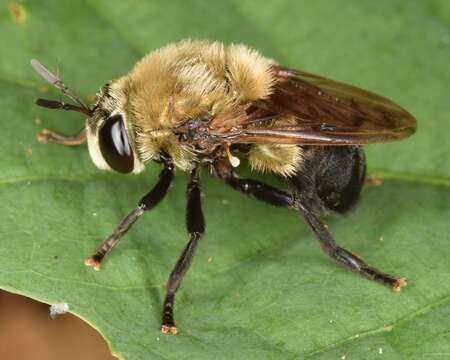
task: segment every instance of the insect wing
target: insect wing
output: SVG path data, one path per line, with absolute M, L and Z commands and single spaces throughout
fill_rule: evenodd
M 373 93 L 358 88 L 304 72 L 276 66 L 274 70 L 277 75 L 277 80 L 272 93 L 268 98 L 254 104 L 262 116 L 261 109 L 267 114 L 278 114 L 268 125 L 263 123 L 259 124 L 256 117 L 249 114 L 249 125 L 242 124 L 242 130 L 238 133 L 231 134 L 233 142 L 254 143 L 302 144 L 309 145 L 344 145 L 374 143 L 394 141 L 412 135 L 416 128 L 416 122 L 413 116 L 394 102 Z M 291 119 L 290 123 L 286 124 L 286 117 Z

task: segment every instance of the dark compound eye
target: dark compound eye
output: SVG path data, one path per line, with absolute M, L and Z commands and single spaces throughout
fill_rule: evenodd
M 113 170 L 123 173 L 128 173 L 134 170 L 134 159 L 133 152 L 130 146 L 127 134 L 121 114 L 115 116 L 108 118 L 102 127 L 99 132 L 99 142 L 100 150 L 105 160 Z

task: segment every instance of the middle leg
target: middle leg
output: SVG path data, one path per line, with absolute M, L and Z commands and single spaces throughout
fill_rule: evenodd
M 190 266 L 199 241 L 204 232 L 205 228 L 204 218 L 201 206 L 201 196 L 198 171 L 197 168 L 191 172 L 187 190 L 187 214 L 186 223 L 189 236 L 189 241 L 183 250 L 175 266 L 170 275 L 167 285 L 163 311 L 161 331 L 165 333 L 177 334 L 177 329 L 174 320 L 174 308 L 175 294 L 180 286 L 182 280 Z

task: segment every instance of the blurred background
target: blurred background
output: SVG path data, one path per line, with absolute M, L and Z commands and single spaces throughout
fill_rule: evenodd
M 1 321 L 0 332 L 0 359 L 27 360 L 31 359 L 42 360 L 54 360 L 65 359 L 69 360 L 88 359 L 109 360 L 118 359 L 112 356 L 104 340 L 99 333 L 84 322 L 69 313 L 58 316 L 54 319 L 50 319 L 49 305 L 38 302 L 26 297 L 9 293 L 5 291 L 0 291 L 0 317 Z
M 67 313 L 51 321 L 47 305 L 30 299 L 51 303 L 68 301 L 72 312 L 95 323 L 123 359 L 184 358 L 228 358 L 284 358 L 335 359 L 340 358 L 371 359 L 383 354 L 389 359 L 432 358 L 431 353 L 449 354 L 449 328 L 439 322 L 450 310 L 443 306 L 437 316 L 422 323 L 420 318 L 396 332 L 384 335 L 384 327 L 425 309 L 431 304 L 443 304 L 450 293 L 448 267 L 450 159 L 448 135 L 450 131 L 450 0 L 405 1 L 401 0 L 300 0 L 232 0 L 208 2 L 202 0 L 148 1 L 140 0 L 20 1 L 0 0 L 0 111 L 3 135 L 0 145 L 0 288 L 29 298 L 0 291 L 0 359 L 112 359 L 104 338 L 80 319 Z M 205 178 L 204 191 L 216 195 L 206 198 L 209 240 L 204 242 L 179 297 L 179 320 L 184 326 L 185 336 L 160 337 L 159 322 L 164 285 L 171 267 L 184 243 L 184 175 L 179 173 L 169 200 L 130 233 L 98 275 L 82 267 L 82 262 L 148 188 L 158 174 L 155 167 L 127 181 L 116 174 L 99 172 L 92 164 L 85 149 L 69 149 L 38 143 L 34 135 L 44 127 L 74 135 L 84 123 L 80 115 L 39 109 L 32 104 L 36 97 L 58 98 L 58 94 L 31 69 L 29 60 L 36 57 L 89 103 L 98 88 L 111 79 L 124 75 L 146 52 L 184 38 L 209 39 L 246 44 L 285 65 L 301 69 L 368 89 L 398 102 L 418 118 L 418 133 L 411 139 L 397 143 L 367 147 L 369 173 L 380 175 L 386 184 L 368 192 L 353 220 L 330 220 L 338 238 L 379 265 L 414 277 L 406 297 L 393 297 L 379 287 L 340 270 L 323 256 L 295 214 L 279 211 L 266 221 L 267 208 L 233 193 Z M 380 328 L 356 346 L 347 346 L 347 340 Z M 418 332 L 431 334 L 422 343 L 415 341 Z M 284 309 L 293 309 L 288 320 Z

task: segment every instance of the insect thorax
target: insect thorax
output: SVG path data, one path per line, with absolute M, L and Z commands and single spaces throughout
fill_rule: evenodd
M 185 138 L 173 130 L 187 121 L 213 118 L 222 113 L 231 112 L 237 107 L 266 97 L 270 94 L 274 79 L 271 69 L 273 61 L 242 45 L 225 46 L 219 42 L 196 41 L 187 41 L 171 45 L 151 53 L 138 62 L 128 75 L 107 85 L 101 90 L 96 108 L 97 119 L 91 120 L 99 127 L 104 113 L 123 112 L 126 126 L 130 139 L 140 161 L 144 162 L 153 159 L 163 152 L 168 154 L 179 169 L 188 170 L 202 157 L 215 151 L 214 138 L 202 132 L 205 128 L 198 127 L 195 132 L 200 138 Z M 293 163 L 300 158 L 295 146 L 256 146 L 250 154 L 251 165 L 258 171 L 274 170 L 282 175 L 293 171 Z M 281 163 L 288 158 L 288 164 Z

